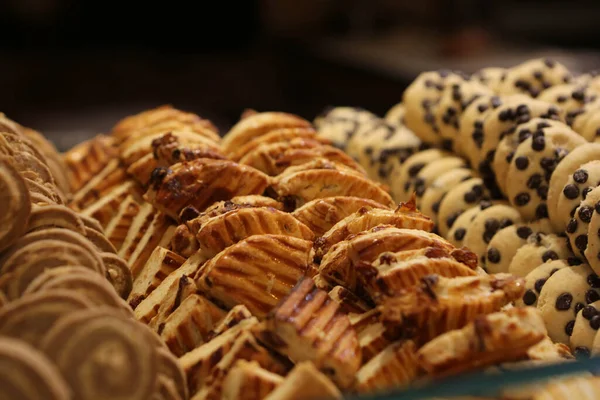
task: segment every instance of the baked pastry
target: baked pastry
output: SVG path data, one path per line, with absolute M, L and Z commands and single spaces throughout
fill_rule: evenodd
M 6 249 L 26 231 L 31 211 L 30 195 L 27 186 L 17 171 L 11 164 L 0 158 L 0 188 L 5 195 L 2 198 L 3 207 L 6 211 L 1 221 L 0 240 L 0 250 Z
M 536 309 L 529 307 L 512 309 L 487 315 L 480 315 L 462 329 L 448 332 L 434 339 L 418 350 L 417 359 L 420 366 L 429 374 L 435 376 L 445 376 L 502 362 L 515 361 L 523 357 L 527 352 L 529 348 L 542 340 L 546 337 L 546 329 L 539 313 Z
M 223 387 L 221 395 L 224 400 L 240 400 L 263 399 L 284 381 L 283 377 L 260 367 L 259 363 L 255 361 L 238 360 L 229 371 L 224 379 L 222 386 Z
M 218 303 L 227 307 L 232 307 L 238 304 L 245 304 L 254 316 L 263 316 L 276 305 L 278 301 L 287 295 L 296 283 L 304 274 L 308 266 L 308 253 L 312 245 L 311 241 L 283 235 L 256 235 L 245 239 L 229 247 L 207 262 L 201 269 L 196 280 L 199 288 Z
M 249 319 L 255 320 L 256 319 L 248 309 L 245 305 L 241 304 L 233 307 L 229 311 L 215 326 L 209 333 L 207 339 L 212 340 L 213 338 L 218 336 L 241 323 L 243 321 Z
M 299 362 L 292 370 L 278 387 L 265 398 L 267 400 L 306 400 L 318 397 L 325 400 L 342 398 L 342 394 L 332 381 L 327 376 L 322 373 L 310 362 Z
M 117 150 L 111 137 L 102 135 L 98 135 L 93 138 L 83 142 L 72 148 L 62 156 L 67 168 L 67 173 L 71 189 L 74 193 L 78 190 L 100 171 L 113 159 L 117 156 Z
M 335 197 L 331 197 L 316 199 L 307 203 L 293 211 L 292 215 L 312 230 L 318 237 L 331 229 L 334 225 L 356 212 L 362 209 L 376 209 L 389 210 L 389 208 L 375 201 L 359 197 L 345 196 L 339 196 Z
M 239 195 L 260 194 L 265 190 L 269 182 L 268 177 L 259 171 L 229 161 L 208 159 L 198 159 L 190 162 L 185 162 L 173 165 L 169 169 L 157 168 L 153 173 L 149 188 L 144 197 L 158 209 L 173 218 L 178 218 L 180 211 L 186 206 L 192 206 L 201 211 L 216 201 L 226 200 Z
M 288 142 L 294 139 L 310 139 L 325 144 L 331 144 L 329 140 L 319 137 L 314 129 L 310 127 L 299 127 L 295 128 L 284 128 L 272 130 L 265 134 L 257 137 L 236 149 L 234 149 L 228 154 L 228 158 L 233 161 L 238 162 L 246 155 L 262 145 Z
M 446 332 L 461 328 L 480 316 L 498 311 L 507 304 L 521 297 L 524 289 L 524 281 L 507 274 L 500 274 L 487 276 L 469 276 L 446 278 L 436 275 L 428 275 L 421 278 L 420 284 L 401 292 L 392 297 L 386 297 L 381 304 L 382 319 L 387 327 L 396 335 L 414 340 L 419 344 L 423 344 Z
M 282 302 L 268 314 L 265 323 L 266 334 L 262 333 L 260 337 L 267 344 L 275 350 L 287 356 L 295 362 L 312 361 L 319 370 L 329 377 L 341 388 L 348 388 L 354 380 L 354 375 L 358 370 L 361 364 L 361 353 L 356 333 L 350 324 L 348 317 L 339 310 L 339 305 L 328 297 L 326 292 L 317 289 L 311 279 L 302 279 Z M 322 329 L 327 326 L 327 330 Z
M 571 266 L 564 260 L 551 260 L 543 263 L 531 270 L 525 277 L 525 290 L 522 298 L 515 301 L 516 306 L 537 306 L 538 301 L 538 297 L 541 292 L 543 287 L 548 279 L 559 270 Z

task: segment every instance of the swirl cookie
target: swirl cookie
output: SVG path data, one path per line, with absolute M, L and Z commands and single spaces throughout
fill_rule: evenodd
M 591 350 L 596 336 L 600 327 L 600 301 L 596 301 L 589 304 L 577 312 L 575 322 L 570 340 L 570 346 L 575 355 L 578 356 L 589 357 L 591 354 Z
M 573 149 L 587 142 L 565 125 L 564 127 L 553 127 L 537 130 L 531 136 L 518 146 L 509 167 L 508 174 L 510 181 L 507 185 L 507 196 L 511 204 L 519 210 L 525 220 L 548 218 L 547 198 L 550 179 L 558 163 Z
M 448 191 L 461 182 L 474 177 L 474 173 L 471 169 L 465 168 L 454 168 L 437 176 L 425 190 L 420 200 L 418 208 L 426 215 L 430 216 L 436 226 L 438 222 L 438 214 L 441 201 Z
M 478 165 L 481 147 L 483 142 L 483 128 L 486 117 L 495 109 L 499 107 L 503 104 L 503 100 L 498 96 L 486 96 L 484 95 L 475 100 L 469 105 L 465 109 L 461 115 L 460 120 L 459 138 L 456 142 L 456 153 L 468 159 L 472 168 Z
M 336 107 L 327 110 L 313 121 L 320 137 L 331 141 L 337 147 L 344 149 L 346 144 L 364 123 L 370 122 L 378 119 L 378 117 L 366 110 L 360 108 L 346 107 Z
M 600 159 L 600 144 L 587 144 L 584 146 L 580 146 L 572 151 L 556 166 L 555 170 L 550 179 L 547 204 L 551 223 L 554 229 L 558 231 L 564 230 L 570 216 L 565 216 L 558 209 L 558 203 L 562 192 L 570 177 L 581 165 L 591 161 Z
M 516 306 L 537 306 L 539 296 L 544 285 L 549 278 L 560 269 L 570 267 L 568 263 L 564 260 L 550 260 L 534 268 L 525 278 L 525 291 L 521 299 L 517 300 L 515 303 Z
M 5 211 L 0 220 L 0 251 L 8 247 L 22 235 L 26 232 L 28 220 L 31 212 L 31 207 L 29 191 L 23 179 L 17 171 L 11 164 L 4 159 L 0 159 L 0 189 L 3 193 L 2 200 L 2 206 Z
M 586 260 L 585 251 L 586 251 L 588 242 L 589 227 L 596 205 L 600 211 L 600 187 L 598 187 L 587 193 L 585 198 L 576 209 L 566 228 L 566 233 L 570 243 L 573 252 L 581 259 Z
M 473 220 L 480 212 L 493 205 L 492 201 L 484 200 L 477 205 L 467 209 L 458 216 L 446 236 L 447 240 L 458 248 L 464 246 L 464 240 Z
M 585 200 L 592 190 L 596 188 L 600 183 L 600 160 L 594 160 L 581 165 L 569 177 L 558 198 L 557 207 L 556 223 L 561 225 L 564 229 L 568 229 L 571 220 L 575 215 L 576 210 L 580 205 Z
M 446 236 L 460 214 L 473 206 L 478 204 L 481 200 L 485 200 L 489 199 L 490 195 L 488 191 L 485 187 L 481 178 L 472 178 L 457 185 L 448 192 L 440 204 L 438 223 L 438 229 L 442 236 Z
M 543 286 L 538 299 L 537 307 L 541 314 L 548 330 L 548 335 L 553 341 L 568 344 L 574 328 L 576 314 L 587 305 L 600 300 L 600 291 L 591 285 L 589 277 L 594 274 L 590 267 L 585 264 L 560 269 L 547 279 Z
M 505 78 L 499 89 L 500 93 L 507 95 L 510 94 L 525 94 L 534 98 L 538 96 L 540 92 L 553 86 L 571 82 L 573 78 L 571 74 L 565 66 L 551 59 L 535 59 L 527 61 L 508 70 Z
M 477 255 L 482 265 L 486 265 L 486 251 L 488 246 L 492 239 L 498 231 L 521 221 L 521 217 L 517 210 L 507 205 L 500 204 L 496 204 L 478 213 L 472 221 L 464 238 L 463 244 Z
M 403 163 L 394 162 L 390 180 L 391 184 L 391 191 L 395 201 L 397 202 L 408 201 L 412 193 L 409 192 L 410 187 L 410 183 L 426 165 L 444 157 L 450 156 L 451 154 L 441 150 L 435 149 L 430 149 L 415 154 L 410 157 Z
M 550 260 L 564 259 L 568 259 L 573 255 L 568 248 L 567 239 L 563 236 L 551 234 L 544 234 L 539 232 L 528 237 L 528 243 L 519 248 L 510 263 L 508 272 L 515 275 L 524 277 L 536 267 Z

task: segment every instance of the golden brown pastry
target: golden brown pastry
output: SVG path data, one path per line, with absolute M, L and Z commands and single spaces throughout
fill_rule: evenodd
M 27 230 L 28 232 L 54 227 L 63 228 L 85 235 L 85 226 L 82 220 L 77 213 L 63 205 L 51 205 L 39 206 L 35 205 L 31 208 L 31 212 L 27 224 Z
M 3 193 L 2 200 L 2 206 L 4 211 L 0 226 L 0 251 L 8 247 L 24 233 L 26 232 L 31 211 L 30 195 L 27 187 L 24 181 L 15 168 L 3 159 L 0 159 L 0 189 Z
M 129 181 L 126 172 L 121 166 L 118 159 L 110 160 L 107 165 L 92 177 L 73 195 L 69 205 L 72 209 L 80 210 L 84 209 L 107 195 L 112 190 L 119 185 Z
M 67 168 L 67 173 L 71 189 L 74 193 L 78 190 L 100 171 L 113 159 L 117 157 L 117 150 L 111 137 L 102 135 L 98 135 L 93 138 L 79 144 L 72 148 L 62 156 Z
M 207 340 L 212 340 L 212 338 L 216 337 L 237 325 L 242 321 L 248 319 L 253 318 L 252 314 L 245 305 L 241 304 L 231 308 L 227 314 L 209 333 Z
M 201 212 L 216 201 L 227 200 L 236 196 L 254 194 L 261 194 L 266 188 L 269 183 L 268 177 L 262 173 L 249 167 L 239 165 L 230 161 L 207 159 L 198 159 L 190 162 L 185 162 L 173 165 L 170 169 L 158 168 L 153 172 L 149 190 L 145 193 L 145 198 L 161 211 L 175 219 L 177 219 L 182 209 L 187 206 L 192 206 Z
M 330 144 L 330 142 L 316 136 L 316 132 L 313 128 L 307 127 L 300 127 L 298 128 L 285 128 L 273 130 L 266 134 L 258 137 L 235 149 L 228 154 L 229 159 L 238 162 L 246 155 L 262 145 L 287 142 L 297 138 L 306 139 L 310 139 L 318 141 L 323 144 Z
M 294 368 L 286 377 L 284 381 L 272 392 L 264 399 L 269 400 L 306 400 L 318 398 L 325 400 L 332 399 L 341 399 L 342 395 L 340 391 L 328 377 L 322 373 L 310 362 L 299 362 Z
M 95 218 L 101 225 L 105 229 L 113 218 L 118 212 L 120 206 L 130 194 L 139 199 L 139 188 L 136 182 L 132 180 L 128 180 L 123 183 L 116 186 L 98 200 L 79 212 L 85 216 Z
M 339 304 L 331 300 L 327 293 L 316 288 L 312 279 L 303 279 L 291 292 L 287 298 L 268 314 L 265 323 L 265 332 L 261 333 L 261 339 L 275 350 L 287 356 L 294 362 L 312 361 L 318 369 L 330 378 L 341 388 L 347 388 L 352 385 L 355 374 L 361 364 L 361 352 L 357 336 L 346 314 L 340 311 Z
M 283 377 L 260 367 L 259 363 L 255 361 L 238 360 L 229 371 L 223 382 L 222 400 L 259 400 L 264 398 L 276 388 L 280 384 L 284 381 Z
M 207 262 L 200 270 L 197 279 L 198 287 L 219 304 L 229 308 L 239 304 L 245 304 L 253 315 L 260 317 L 266 315 L 277 303 L 281 299 L 289 293 L 296 283 L 304 274 L 308 267 L 308 254 L 312 245 L 311 241 L 283 235 L 255 235 L 241 241 L 229 247 Z

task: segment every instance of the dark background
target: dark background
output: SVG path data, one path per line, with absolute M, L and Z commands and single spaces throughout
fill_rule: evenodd
M 166 1 L 160 2 L 48 0 L 0 0 L 0 110 L 17 121 L 43 131 L 63 149 L 94 134 L 108 130 L 119 118 L 146 108 L 168 103 L 212 119 L 223 131 L 236 122 L 244 108 L 290 111 L 311 119 L 328 105 L 361 106 L 381 114 L 401 99 L 403 89 L 421 70 L 446 67 L 463 69 L 472 72 L 483 66 L 495 65 L 508 66 L 539 55 L 555 57 L 573 70 L 586 70 L 600 67 L 596 50 L 600 45 L 600 1 L 526 1 L 354 0 Z

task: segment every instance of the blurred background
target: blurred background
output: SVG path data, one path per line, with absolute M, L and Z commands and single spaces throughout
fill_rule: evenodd
M 172 0 L 163 2 L 47 0 L 0 0 L 0 110 L 17 121 L 43 131 L 62 149 L 110 128 L 120 117 L 165 103 L 211 118 L 224 132 L 237 121 L 244 108 L 290 111 L 311 119 L 327 106 L 342 105 L 360 106 L 381 114 L 401 99 L 403 89 L 420 71 L 445 67 L 473 72 L 484 66 L 510 66 L 536 56 L 552 56 L 575 72 L 600 68 L 600 0 L 263 0 L 188 2 Z

